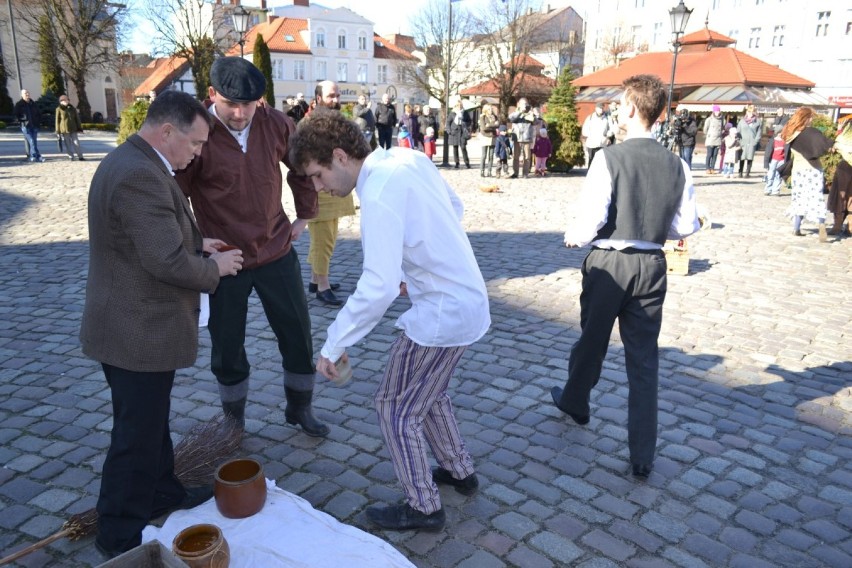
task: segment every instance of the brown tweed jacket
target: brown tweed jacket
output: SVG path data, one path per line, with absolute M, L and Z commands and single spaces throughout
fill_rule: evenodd
M 85 306 L 80 335 L 83 352 L 95 360 L 132 371 L 145 372 L 162 372 L 190 366 L 196 361 L 198 346 L 199 291 L 212 292 L 220 282 L 216 262 L 202 256 L 202 237 L 186 198 L 163 162 L 150 145 L 137 134 L 104 158 L 91 181 L 88 203 L 90 254 Z

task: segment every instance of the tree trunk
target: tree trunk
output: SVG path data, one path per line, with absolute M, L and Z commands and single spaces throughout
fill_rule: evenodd
M 71 78 L 76 90 L 78 101 L 77 108 L 81 122 L 92 122 L 91 108 L 86 91 L 86 80 L 85 73 L 81 74 L 76 74 Z

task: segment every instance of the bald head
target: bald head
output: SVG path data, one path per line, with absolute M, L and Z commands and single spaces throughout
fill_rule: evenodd
M 317 84 L 315 91 L 315 97 L 318 105 L 328 108 L 338 110 L 341 108 L 340 101 L 340 95 L 338 86 L 336 82 L 329 80 L 324 80 Z

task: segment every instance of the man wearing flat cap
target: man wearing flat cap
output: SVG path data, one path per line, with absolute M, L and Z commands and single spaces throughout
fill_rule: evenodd
M 212 65 L 206 106 L 215 119 L 208 140 L 201 153 L 187 169 L 177 175 L 178 182 L 190 199 L 204 236 L 218 238 L 242 250 L 244 261 L 242 269 L 237 275 L 223 278 L 214 294 L 210 295 L 210 316 L 208 326 L 212 344 L 211 367 L 217 379 L 224 413 L 240 427 L 244 426 L 246 401 L 249 387 L 250 366 L 244 346 L 249 296 L 254 289 L 260 299 L 283 358 L 283 380 L 286 399 L 285 419 L 289 424 L 299 424 L 307 435 L 318 437 L 327 437 L 330 428 L 314 417 L 311 406 L 315 374 L 310 320 L 298 256 L 292 245 L 305 228 L 306 220 L 317 215 L 317 196 L 308 178 L 293 173 L 288 160 L 289 140 L 296 128 L 293 120 L 280 111 L 258 103 L 265 93 L 266 83 L 263 74 L 253 65 L 241 57 L 222 57 Z M 296 218 L 291 222 L 283 209 L 281 161 L 288 167 L 287 181 L 294 198 Z

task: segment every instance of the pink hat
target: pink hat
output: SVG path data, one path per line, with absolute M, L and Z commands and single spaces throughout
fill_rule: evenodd
M 718 105 L 713 105 L 712 107 L 712 111 L 715 112 L 720 112 L 721 110 L 720 106 Z

